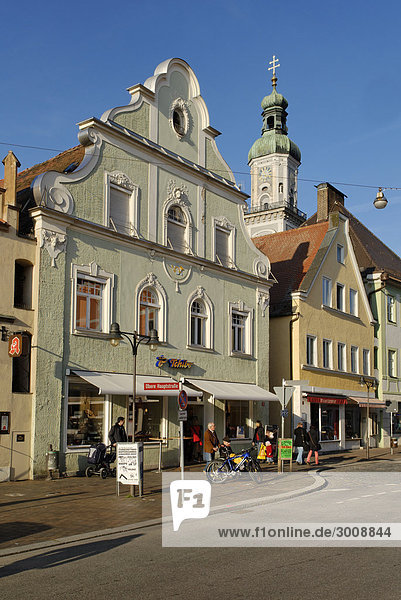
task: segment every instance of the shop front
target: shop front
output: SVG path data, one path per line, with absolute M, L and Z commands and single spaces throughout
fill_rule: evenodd
M 75 370 L 70 372 L 67 378 L 67 398 L 65 426 L 65 467 L 67 471 L 82 471 L 86 464 L 86 458 L 89 446 L 102 442 L 108 444 L 108 432 L 119 416 L 124 416 L 129 441 L 142 441 L 144 445 L 144 462 L 145 468 L 176 465 L 179 459 L 179 429 L 177 407 L 178 384 L 173 378 L 152 376 L 137 375 L 135 405 L 132 399 L 133 376 L 129 374 L 82 371 Z M 189 397 L 188 410 L 188 426 L 196 418 L 203 427 L 204 417 L 202 391 L 183 386 Z
M 367 434 L 366 427 L 367 420 L 369 412 L 369 430 L 370 448 L 376 448 L 382 446 L 383 430 L 383 417 L 386 406 L 385 402 L 374 398 L 368 402 L 366 397 L 360 397 L 350 396 L 348 400 L 351 406 L 354 410 L 359 412 L 360 418 L 361 443 L 363 447 L 366 447 Z
M 312 394 L 307 394 L 306 399 L 310 407 L 310 424 L 314 426 L 320 433 L 320 442 L 322 446 L 322 451 L 334 451 L 346 448 L 345 408 L 347 403 L 347 398 L 344 396 L 336 396 Z

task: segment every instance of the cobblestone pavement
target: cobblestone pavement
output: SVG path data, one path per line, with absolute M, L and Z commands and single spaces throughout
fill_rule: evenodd
M 122 527 L 132 524 L 161 517 L 161 491 L 162 481 L 161 474 L 154 472 L 145 472 L 143 497 L 130 497 L 130 487 L 120 486 L 121 495 L 116 497 L 116 479 L 109 478 L 105 480 L 98 478 L 70 477 L 65 479 L 6 482 L 0 483 L 0 549 L 16 547 L 37 542 L 42 542 L 103 529 Z M 365 460 L 364 450 L 338 454 L 322 455 L 319 469 L 359 470 L 378 470 L 401 471 L 401 454 L 397 448 L 392 456 L 389 450 L 379 449 L 372 449 L 370 462 Z M 299 466 L 294 464 L 294 472 L 308 470 L 307 466 Z M 264 470 L 274 472 L 276 466 L 265 466 Z M 201 470 L 203 465 L 196 465 L 188 470 Z

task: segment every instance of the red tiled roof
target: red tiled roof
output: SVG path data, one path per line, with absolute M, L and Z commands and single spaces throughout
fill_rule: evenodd
M 319 249 L 328 229 L 328 221 L 275 234 L 258 237 L 252 239 L 257 248 L 269 258 L 272 272 L 279 282 L 271 287 L 271 300 L 272 312 L 275 312 L 274 307 L 289 302 L 291 292 L 298 290 Z
M 69 149 L 50 159 L 42 163 L 37 164 L 18 173 L 17 178 L 17 192 L 30 187 L 31 183 L 36 176 L 47 171 L 55 171 L 62 172 L 70 165 L 75 162 L 81 163 L 84 157 L 85 149 L 81 144 L 76 147 Z M 0 187 L 4 187 L 4 180 L 0 180 Z
M 367 228 L 349 211 L 342 205 L 335 201 L 331 209 L 341 212 L 349 219 L 350 231 L 350 235 L 359 267 L 361 271 L 384 271 L 401 279 L 401 258 L 387 246 Z M 316 223 L 317 215 L 315 212 L 300 228 Z

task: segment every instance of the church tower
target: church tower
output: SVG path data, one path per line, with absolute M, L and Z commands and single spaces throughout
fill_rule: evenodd
M 272 85 L 273 89 L 270 95 L 264 97 L 261 104 L 263 121 L 262 136 L 255 141 L 248 154 L 248 162 L 251 172 L 251 205 L 243 213 L 250 237 L 254 237 L 287 230 L 299 227 L 306 219 L 306 214 L 297 208 L 297 179 L 298 171 L 301 161 L 301 154 L 297 145 L 289 139 L 286 121 L 288 103 L 284 96 L 277 92 L 277 78 L 274 70 L 279 66 L 277 57 L 273 56 L 269 70 L 273 70 Z

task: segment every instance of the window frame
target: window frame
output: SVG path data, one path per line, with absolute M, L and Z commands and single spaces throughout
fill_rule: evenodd
M 360 373 L 359 372 L 359 347 L 352 345 L 351 344 L 350 351 L 350 367 L 351 373 L 356 374 Z
M 322 303 L 323 305 L 328 307 L 332 307 L 332 281 L 330 278 L 323 276 L 322 279 Z M 327 284 L 327 289 L 325 289 L 325 284 Z M 327 300 L 326 296 L 328 296 L 328 302 L 325 300 Z
M 388 377 L 395 378 L 397 377 L 398 370 L 398 366 L 397 361 L 398 361 L 397 350 L 395 349 L 391 349 L 389 348 L 387 352 L 387 373 Z M 392 358 L 390 359 L 390 354 Z
M 390 294 L 386 294 L 386 305 L 387 321 L 392 324 L 396 324 L 396 300 L 394 296 Z
M 214 345 L 214 311 L 213 304 L 203 287 L 198 286 L 187 299 L 187 347 L 188 347 L 198 350 L 212 350 Z M 205 310 L 204 337 L 205 345 L 197 345 L 192 343 L 191 330 L 192 304 L 196 301 L 200 301 L 203 303 Z
M 336 284 L 336 309 L 341 312 L 345 312 L 345 285 L 338 282 Z M 343 307 L 339 307 L 339 299 L 340 298 L 341 302 L 340 303 Z M 339 296 L 339 291 L 341 291 L 341 295 Z
M 83 265 L 71 264 L 71 301 L 72 305 L 71 314 L 71 334 L 89 334 L 96 335 L 109 333 L 110 329 L 110 324 L 113 320 L 113 296 L 115 279 L 115 275 L 102 270 L 94 261 L 88 265 Z M 99 330 L 77 327 L 77 295 L 78 279 L 82 278 L 102 284 L 101 307 L 101 326 Z
M 358 291 L 350 287 L 349 292 L 349 313 L 352 315 L 357 317 L 359 312 L 358 309 Z M 354 307 L 352 306 L 354 303 Z M 351 309 L 354 308 L 354 310 Z
M 306 364 L 309 366 L 317 366 L 317 336 L 309 334 L 307 334 L 306 339 Z
M 326 339 L 324 338 L 322 342 L 322 352 L 323 368 L 332 369 L 333 367 L 332 345 L 332 340 Z M 327 361 L 324 359 L 328 358 L 328 360 Z
M 163 208 L 163 245 L 171 250 L 185 254 L 193 254 L 193 223 L 192 216 L 184 200 L 182 199 L 184 194 L 179 188 L 175 188 L 174 192 L 168 201 L 166 201 Z M 169 219 L 168 212 L 176 205 L 183 213 L 186 220 L 184 239 L 186 247 L 183 252 L 177 249 L 171 248 L 168 242 L 168 225 Z M 178 224 L 178 221 L 173 223 Z
M 139 302 L 139 327 L 138 331 L 140 335 L 150 335 L 150 330 L 154 329 L 158 330 L 160 310 L 160 306 L 159 297 L 157 293 L 153 287 L 149 286 L 143 288 L 140 295 Z M 149 302 L 142 300 L 142 296 L 145 291 L 149 291 L 154 296 L 156 301 L 155 303 Z M 145 310 L 145 332 L 141 331 L 141 313 L 144 306 Z M 152 328 L 149 324 L 149 314 L 150 310 L 155 310 L 155 317 L 154 322 Z
M 337 258 L 337 262 L 341 264 L 344 264 L 344 245 L 338 243 L 337 246 L 336 254 Z
M 226 268 L 236 269 L 236 256 L 235 252 L 236 242 L 236 227 L 225 217 L 220 217 L 218 218 L 214 217 L 213 220 L 212 243 L 212 260 L 216 263 Z M 216 241 L 217 237 L 216 233 L 218 229 L 228 234 L 228 239 L 229 265 L 224 265 L 217 256 L 217 243 Z
M 158 337 L 160 342 L 167 342 L 167 295 L 165 290 L 157 278 L 153 273 L 149 273 L 146 278 L 139 282 L 135 291 L 135 330 L 140 332 L 140 307 L 141 305 L 140 300 L 142 292 L 147 288 L 153 289 L 157 297 L 159 306 L 158 321 Z
M 110 173 L 105 171 L 104 188 L 104 226 L 116 232 L 134 237 L 139 237 L 138 227 L 139 197 L 139 186 L 134 183 L 129 177 L 122 172 L 118 171 Z M 115 189 L 128 195 L 129 209 L 129 223 L 126 231 L 119 231 L 118 228 L 110 223 L 111 189 Z
M 229 303 L 229 319 L 228 338 L 229 356 L 253 356 L 253 318 L 254 312 L 252 308 L 248 307 L 242 302 L 236 303 Z M 245 317 L 244 325 L 243 346 L 244 350 L 235 350 L 233 347 L 233 313 Z
M 370 350 L 365 348 L 363 349 L 362 358 L 362 365 L 363 375 L 370 375 Z
M 346 344 L 343 342 L 337 342 L 337 370 L 341 372 L 345 372 L 347 371 L 346 350 Z
M 20 258 L 22 259 L 15 259 L 14 264 L 14 289 L 13 306 L 18 309 L 31 310 L 33 305 L 33 282 L 34 266 L 30 261 Z

